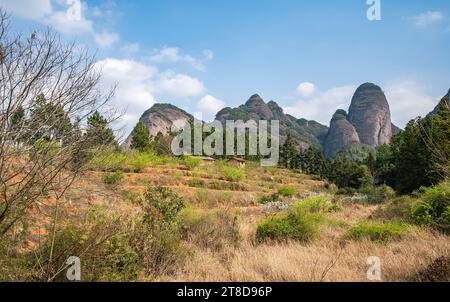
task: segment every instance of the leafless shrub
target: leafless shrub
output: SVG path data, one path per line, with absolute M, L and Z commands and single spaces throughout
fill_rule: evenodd
M 35 32 L 28 36 L 10 33 L 8 15 L 0 9 L 0 237 L 4 234 L 26 215 L 30 208 L 43 196 L 58 201 L 75 179 L 83 170 L 93 153 L 107 146 L 99 140 L 96 132 L 89 133 L 87 119 L 97 111 L 105 117 L 105 122 L 108 126 L 118 115 L 107 105 L 114 92 L 114 87 L 104 92 L 100 87 L 101 72 L 95 64 L 95 58 L 74 44 L 66 44 L 50 29 L 42 33 Z

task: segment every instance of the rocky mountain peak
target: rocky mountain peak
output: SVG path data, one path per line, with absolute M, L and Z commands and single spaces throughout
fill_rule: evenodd
M 335 157 L 338 153 L 346 148 L 354 146 L 360 144 L 360 140 L 357 132 L 355 128 L 347 119 L 347 114 L 345 110 L 339 109 L 333 116 L 330 124 L 330 128 L 328 133 L 325 139 L 324 146 L 324 152 L 327 157 Z
M 346 111 L 342 109 L 338 109 L 335 113 L 332 118 L 332 121 L 335 121 L 343 119 L 347 119 L 347 113 Z
M 268 105 L 264 102 L 264 100 L 257 94 L 255 94 L 251 96 L 245 104 L 246 107 L 253 108 L 264 107 Z
M 248 109 L 254 113 L 253 118 L 251 119 L 258 120 L 260 119 L 269 120 L 273 118 L 273 114 L 270 108 L 258 94 L 254 94 L 245 104 L 245 105 Z
M 448 109 L 450 102 L 450 89 L 448 92 L 441 100 L 436 106 L 433 111 L 428 114 L 428 116 L 431 116 L 439 113 L 439 111 L 441 108 L 441 106 L 446 106 Z
M 389 143 L 392 136 L 392 127 L 390 110 L 388 102 L 384 93 L 380 87 L 371 83 L 366 83 L 358 87 L 352 99 L 347 119 L 355 128 L 359 136 L 361 143 L 372 147 L 376 147 L 383 144 Z
M 390 110 L 388 102 L 384 93 L 380 87 L 372 83 L 365 83 L 357 88 L 352 99 L 348 114 L 344 109 L 337 110 L 332 119 L 330 124 L 330 128 L 324 143 L 324 150 L 327 156 L 333 157 L 348 147 L 359 147 L 364 145 L 374 148 L 381 145 L 389 143 L 393 134 L 401 131 L 396 126 L 392 124 Z
M 161 132 L 164 136 L 170 133 L 173 123 L 178 120 L 192 121 L 194 119 L 192 115 L 181 109 L 173 105 L 169 104 L 156 103 L 149 109 L 144 112 L 141 117 L 139 121 L 144 123 L 149 131 L 150 136 L 155 136 Z M 128 148 L 131 144 L 132 139 L 131 134 L 125 141 L 122 145 L 123 148 Z
M 283 110 L 274 100 L 267 103 L 257 94 L 255 94 L 243 105 L 236 108 L 224 108 L 216 115 L 216 119 L 223 123 L 227 120 L 245 120 L 243 121 L 253 120 L 257 121 L 262 120 L 279 120 L 280 124 L 280 141 L 283 143 L 289 132 L 300 148 L 308 148 L 309 146 L 313 146 L 318 149 L 321 149 L 324 138 L 329 128 L 314 121 L 299 122 L 295 117 L 285 114 Z

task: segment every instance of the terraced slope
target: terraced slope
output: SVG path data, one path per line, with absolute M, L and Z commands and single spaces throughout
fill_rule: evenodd
M 336 195 L 336 189 L 331 185 L 314 177 L 279 168 L 264 168 L 255 163 L 248 163 L 245 169 L 231 168 L 220 162 L 213 165 L 202 165 L 189 169 L 180 162 L 160 159 L 159 163 L 151 163 L 136 173 L 125 172 L 121 181 L 114 185 L 104 183 L 105 172 L 95 169 L 89 172 L 72 187 L 60 205 L 66 218 L 61 224 L 71 221 L 83 221 L 90 211 L 98 209 L 110 213 L 116 217 L 128 217 L 140 212 L 139 201 L 148 186 L 165 186 L 182 196 L 186 205 L 185 220 L 190 225 L 182 225 L 183 234 L 182 243 L 189 256 L 164 273 L 156 276 L 141 276 L 139 280 L 150 281 L 160 280 L 177 281 L 367 281 L 367 256 L 379 256 L 383 264 L 383 281 L 409 280 L 414 276 L 433 267 L 435 261 L 450 254 L 450 237 L 415 226 L 408 226 L 401 237 L 385 242 L 375 242 L 365 238 L 359 239 L 348 239 L 348 232 L 354 227 L 364 223 L 381 224 L 390 223 L 385 213 L 389 210 L 389 201 L 382 205 L 370 205 L 361 195 L 349 196 Z M 315 238 L 307 242 L 287 241 L 279 242 L 257 242 L 254 238 L 261 220 L 281 217 L 297 202 L 303 202 L 307 197 L 321 195 L 336 206 L 335 210 L 315 213 L 319 227 Z M 35 248 L 40 238 L 46 235 L 45 226 L 48 226 L 52 212 L 48 206 L 51 201 L 46 201 L 39 206 L 49 219 L 37 219 L 30 224 L 33 228 L 28 249 Z M 271 202 L 260 204 L 262 197 L 271 196 L 283 188 L 293 189 L 295 193 L 284 197 L 280 196 Z M 123 170 L 132 171 L 133 167 L 123 166 Z M 234 217 L 233 221 L 227 220 L 224 215 Z

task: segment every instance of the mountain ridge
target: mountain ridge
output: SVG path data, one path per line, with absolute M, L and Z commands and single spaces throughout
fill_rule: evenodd
M 311 146 L 321 150 L 322 148 L 323 140 L 328 129 L 328 127 L 315 121 L 308 121 L 304 119 L 298 119 L 288 114 L 285 114 L 283 109 L 276 102 L 272 100 L 267 103 L 257 94 L 254 94 L 241 106 L 233 108 L 227 107 L 219 111 L 216 116 L 216 119 L 224 124 L 228 120 L 242 120 L 245 122 L 251 120 L 258 122 L 260 120 L 280 120 L 280 140 L 282 144 L 289 133 L 290 134 L 300 149 L 306 149 Z
M 364 83 L 358 87 L 353 96 L 348 111 L 341 109 L 337 110 L 330 122 L 330 127 L 321 124 L 313 120 L 298 118 L 285 113 L 278 103 L 272 100 L 266 103 L 259 94 L 252 95 L 244 104 L 234 108 L 226 107 L 220 110 L 216 115 L 216 119 L 224 124 L 226 120 L 253 120 L 257 122 L 261 120 L 280 120 L 281 144 L 290 133 L 300 149 L 305 149 L 311 146 L 324 152 L 328 156 L 333 157 L 347 148 L 359 148 L 363 146 L 374 148 L 383 144 L 389 143 L 392 136 L 400 132 L 400 128 L 392 124 L 389 103 L 384 93 L 380 87 L 372 83 Z M 191 121 L 195 118 L 187 112 L 169 103 L 157 103 L 143 113 L 139 121 L 143 122 L 149 130 L 150 136 L 155 136 L 160 132 L 164 135 L 168 134 L 174 121 L 181 120 Z M 131 144 L 131 133 L 121 147 L 128 148 Z M 439 110 L 440 102 L 431 114 Z M 444 98 L 450 98 L 450 89 Z

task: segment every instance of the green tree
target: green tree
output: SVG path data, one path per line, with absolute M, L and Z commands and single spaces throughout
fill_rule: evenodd
M 135 127 L 132 132 L 132 137 L 131 148 L 134 149 L 141 151 L 145 151 L 150 149 L 151 148 L 149 131 L 143 122 L 139 122 Z
M 367 166 L 363 164 L 358 163 L 350 159 L 347 154 L 344 153 L 340 155 L 333 161 L 330 174 L 328 178 L 333 182 L 340 188 L 351 188 L 358 189 L 364 186 L 372 184 L 372 176 Z
M 374 175 L 377 184 L 385 183 L 392 187 L 397 191 L 403 194 L 407 194 L 422 187 L 428 187 L 436 184 L 448 178 L 449 174 L 450 142 L 450 122 L 449 99 L 443 98 L 440 103 L 437 112 L 424 118 L 418 118 L 409 122 L 404 130 L 394 137 L 389 145 L 382 146 L 377 149 L 375 162 L 369 166 Z
M 401 193 L 409 193 L 422 186 L 428 186 L 433 185 L 427 175 L 430 168 L 430 155 L 421 137 L 421 130 L 419 125 L 425 122 L 420 118 L 410 122 L 397 140 L 393 142 L 394 160 L 395 169 L 394 174 L 394 188 Z
M 41 94 L 36 97 L 35 106 L 31 110 L 31 115 L 29 123 L 30 125 L 30 131 L 31 141 L 36 142 L 40 140 L 44 140 L 63 143 L 71 136 L 72 125 L 69 117 L 60 103 L 52 103 L 47 101 L 44 95 Z
M 96 110 L 89 118 L 88 116 L 87 123 L 88 127 L 86 133 L 87 136 L 89 136 L 94 146 L 100 145 L 104 146 L 105 145 L 110 145 L 118 148 L 118 145 L 113 132 L 111 128 L 109 128 L 109 122 Z
M 387 144 L 380 146 L 376 149 L 375 154 L 371 153 L 367 159 L 366 159 L 365 163 L 369 168 L 374 178 L 375 185 L 386 184 L 392 187 L 394 183 L 395 171 L 395 166 L 393 154 L 394 142 L 398 139 L 398 135 L 392 139 L 391 144 L 387 145 Z
M 283 167 L 292 169 L 297 168 L 296 165 L 296 159 L 298 156 L 298 152 L 293 139 L 292 140 L 292 135 L 288 134 L 285 142 L 281 148 L 280 153 L 280 165 Z
M 313 147 L 309 147 L 308 149 L 298 152 L 297 157 L 296 164 L 304 173 L 318 175 L 322 177 L 326 177 L 327 165 L 328 163 L 323 153 Z
M 163 133 L 159 132 L 156 136 L 151 139 L 151 149 L 155 151 L 158 155 L 172 155 L 171 147 L 171 143 L 174 137 L 172 134 L 163 135 Z

